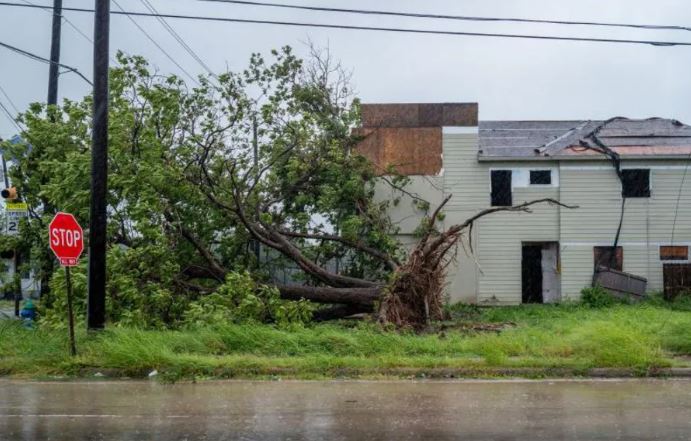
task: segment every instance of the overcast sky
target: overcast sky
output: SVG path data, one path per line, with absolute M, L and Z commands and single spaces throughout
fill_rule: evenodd
M 354 85 L 363 102 L 479 102 L 481 119 L 602 119 L 614 116 L 643 117 L 673 117 L 691 124 L 691 47 L 669 47 L 385 33 L 381 32 L 300 28 L 270 25 L 202 22 L 168 19 L 169 23 L 214 71 L 242 69 L 251 54 L 290 44 L 301 55 L 307 52 L 303 42 L 309 39 L 322 46 L 328 45 L 334 55 L 353 71 Z M 688 0 L 389 0 L 273 0 L 281 3 L 463 15 L 682 25 L 691 26 L 691 5 Z M 259 19 L 451 30 L 617 38 L 691 41 L 691 31 L 659 31 L 528 24 L 486 23 L 312 12 L 203 2 L 198 0 L 150 0 L 160 12 Z M 32 102 L 46 100 L 48 66 L 0 48 L 0 84 L 20 111 Z M 43 10 L 0 6 L 0 40 L 48 58 L 49 54 L 51 14 Z M 125 16 L 111 17 L 111 49 L 146 56 L 163 72 L 182 74 Z M 63 25 L 62 62 L 76 67 L 91 78 L 92 49 L 88 41 L 68 25 Z M 202 67 L 184 51 L 154 18 L 135 18 L 189 73 L 203 73 Z M 78 99 L 89 92 L 89 86 L 74 74 L 63 74 L 60 83 L 60 97 Z M 64 14 L 85 34 L 93 36 L 92 17 L 86 13 L 68 12 Z M 17 132 L 5 116 L 0 113 L 0 136 L 7 137 Z M 145 11 L 140 0 L 117 0 L 125 10 Z M 64 0 L 64 6 L 93 7 L 93 0 Z M 0 91 L 0 101 L 13 111 L 8 99 Z M 53 5 L 51 0 L 30 0 L 35 4 Z

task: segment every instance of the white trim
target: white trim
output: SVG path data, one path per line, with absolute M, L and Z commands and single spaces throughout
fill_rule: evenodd
M 543 167 L 527 166 L 522 167 L 490 167 L 488 172 L 489 182 L 489 190 L 491 194 L 491 175 L 492 171 L 510 170 L 512 172 L 511 181 L 511 189 L 525 189 L 529 188 L 536 189 L 542 189 L 559 188 L 560 180 L 559 168 L 555 166 L 545 166 Z M 531 170 L 551 171 L 551 184 L 530 184 L 530 172 Z
M 662 170 L 685 170 L 688 166 L 669 166 L 635 165 L 629 165 L 620 167 L 623 169 L 639 169 Z M 562 165 L 560 168 L 564 170 L 580 170 L 584 171 L 607 170 L 613 170 L 613 167 L 611 165 L 603 166 L 582 166 Z
M 659 246 L 670 246 L 669 242 L 621 242 L 617 245 L 623 247 L 627 246 L 630 247 L 657 247 L 659 252 Z M 607 242 L 561 242 L 561 246 L 585 247 L 604 246 L 611 246 L 613 242 L 609 241 Z M 682 242 L 678 243 L 675 243 L 674 246 L 689 246 L 691 249 L 691 242 Z
M 452 126 L 442 126 L 442 134 L 476 134 L 476 136 L 479 132 L 479 128 L 476 126 L 472 127 Z
M 528 187 L 545 188 L 549 188 L 554 187 L 559 185 L 554 185 L 555 175 L 559 176 L 558 175 L 558 170 L 553 168 L 547 167 L 541 168 L 532 168 L 528 170 Z M 550 174 L 550 184 L 534 184 L 530 183 L 530 173 L 534 171 L 548 171 Z

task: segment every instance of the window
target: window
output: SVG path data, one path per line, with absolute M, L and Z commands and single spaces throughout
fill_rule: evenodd
M 530 185 L 551 185 L 551 170 L 530 170 Z
M 511 185 L 512 179 L 512 174 L 511 170 L 491 170 L 491 206 L 512 206 L 512 189 Z
M 623 182 L 622 195 L 627 198 L 650 197 L 650 169 L 624 169 L 622 172 Z
M 660 246 L 660 260 L 688 260 L 688 246 Z
M 610 246 L 596 246 L 594 249 L 594 265 L 595 269 L 602 266 L 603 267 L 609 268 L 620 271 L 623 271 L 623 250 L 621 246 L 616 247 L 616 252 L 613 252 L 614 248 Z

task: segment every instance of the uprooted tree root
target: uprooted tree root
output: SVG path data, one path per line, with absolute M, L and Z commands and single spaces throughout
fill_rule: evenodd
M 421 242 L 411 253 L 406 263 L 399 268 L 389 286 L 385 291 L 381 303 L 379 313 L 379 320 L 384 323 L 390 323 L 398 328 L 409 327 L 420 329 L 429 325 L 431 321 L 443 320 L 445 316 L 443 306 L 443 292 L 446 268 L 453 259 L 454 253 L 448 253 L 457 243 L 461 233 L 443 236 L 431 244 Z
M 381 300 L 378 318 L 381 323 L 389 323 L 399 328 L 423 329 L 433 321 L 445 319 L 443 294 L 448 265 L 455 260 L 457 245 L 466 229 L 470 229 L 475 221 L 482 217 L 495 212 L 504 211 L 530 212 L 530 206 L 541 203 L 547 203 L 575 209 L 550 198 L 540 199 L 509 207 L 495 207 L 481 211 L 461 224 L 454 225 L 441 233 L 432 228 L 440 211 L 449 200 L 450 195 L 440 205 L 429 219 L 429 227 L 422 238 L 411 252 L 407 261 L 397 269 Z

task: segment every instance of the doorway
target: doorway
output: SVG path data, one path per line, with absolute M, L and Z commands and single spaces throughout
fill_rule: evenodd
M 522 244 L 522 303 L 554 303 L 559 301 L 561 297 L 560 292 L 560 276 L 559 253 L 559 246 L 558 242 L 526 242 Z

